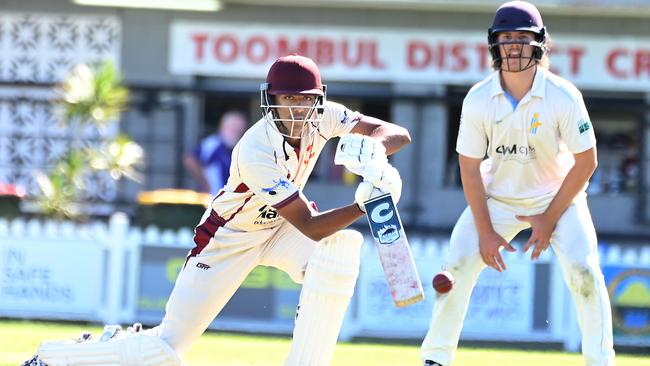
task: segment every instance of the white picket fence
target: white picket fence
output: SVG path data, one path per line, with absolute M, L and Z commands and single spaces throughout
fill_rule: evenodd
M 144 316 L 155 322 L 162 313 L 158 310 L 146 314 L 143 298 L 152 298 L 149 302 L 160 303 L 171 289 L 172 278 L 151 296 L 147 295 L 170 270 L 157 253 L 171 250 L 181 264 L 183 255 L 193 246 L 191 228 L 164 230 L 151 226 L 144 230 L 131 226 L 126 215 L 117 213 L 107 222 L 80 223 L 18 219 L 10 221 L 0 218 L 0 317 L 78 320 L 106 323 L 131 323 Z M 566 349 L 575 351 L 579 349 L 580 336 L 572 303 L 552 254 L 547 251 L 538 262 L 531 262 L 526 253 L 507 254 L 508 270 L 501 274 L 490 270 L 483 272 L 475 289 L 461 337 L 470 340 L 528 341 L 563 343 Z M 402 309 L 395 307 L 390 298 L 373 242 L 368 235 L 362 254 L 362 267 L 354 298 L 341 335 L 342 340 L 360 336 L 421 339 L 427 331 L 431 310 L 436 297 L 430 285 L 431 278 L 442 268 L 448 244 L 446 237 L 409 235 L 411 244 L 425 289 L 425 301 Z M 601 248 L 601 261 L 614 303 L 620 298 L 623 304 L 620 311 L 615 308 L 616 343 L 634 346 L 650 346 L 650 304 L 643 302 L 650 295 L 650 245 L 629 246 L 612 243 Z M 214 322 L 211 328 L 279 333 L 291 331 L 292 318 L 286 314 L 299 289 L 290 289 L 283 292 L 290 298 L 282 304 L 284 317 L 273 316 L 248 318 L 234 311 L 231 318 L 224 309 L 223 320 Z M 635 293 L 619 294 L 614 286 L 627 286 L 627 281 L 635 281 Z M 634 301 L 640 295 L 644 300 Z

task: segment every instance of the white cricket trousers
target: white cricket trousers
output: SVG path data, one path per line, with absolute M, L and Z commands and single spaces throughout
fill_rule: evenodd
M 614 357 L 611 307 L 603 276 L 599 264 L 596 235 L 585 197 L 576 200 L 564 213 L 558 222 L 551 241 L 551 247 L 557 257 L 563 273 L 564 280 L 568 287 L 576 306 L 582 337 L 582 350 L 586 366 L 614 366 Z M 478 235 L 472 213 L 468 206 L 463 213 L 456 224 L 451 235 L 446 267 L 453 275 L 456 282 L 453 290 L 447 294 L 436 297 L 429 329 L 421 348 L 421 356 L 423 360 L 432 360 L 446 366 L 450 366 L 454 358 L 472 291 L 482 270 L 486 267 L 480 255 Z M 543 212 L 547 205 L 532 207 L 509 204 L 491 199 L 487 200 L 490 217 L 495 231 L 509 242 L 521 231 L 531 227 L 528 223 L 517 220 L 515 215 L 533 215 Z
M 177 278 L 174 289 L 167 303 L 165 316 L 158 328 L 158 333 L 181 357 L 201 335 L 235 293 L 250 272 L 258 265 L 272 266 L 284 270 L 296 283 L 302 283 L 308 261 L 318 243 L 305 236 L 287 222 L 275 228 L 251 232 L 236 232 L 220 227 L 215 237 L 201 253 L 189 259 Z

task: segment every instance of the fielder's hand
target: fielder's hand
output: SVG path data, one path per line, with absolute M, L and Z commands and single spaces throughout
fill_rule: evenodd
M 506 240 L 493 230 L 486 233 L 479 233 L 479 251 L 484 263 L 488 266 L 499 272 L 506 270 L 506 266 L 501 255 L 500 250 L 501 247 L 510 252 L 514 252 L 517 250 L 509 244 Z
M 516 218 L 520 221 L 531 223 L 532 233 L 529 239 L 524 246 L 523 251 L 527 252 L 530 247 L 534 245 L 534 249 L 531 255 L 531 259 L 534 260 L 538 259 L 543 252 L 547 250 L 550 245 L 551 239 L 556 225 L 545 213 L 529 216 L 517 215 Z
M 359 134 L 350 134 L 342 137 L 338 143 L 334 161 L 336 165 L 343 165 L 349 170 L 355 174 L 363 176 L 366 168 L 369 164 L 376 165 L 382 165 L 387 164 L 386 150 L 382 143 L 371 137 Z
M 381 172 L 381 174 L 372 181 L 365 180 L 360 183 L 355 193 L 355 201 L 361 210 L 366 213 L 364 203 L 371 198 L 378 196 L 385 193 L 390 193 L 395 204 L 397 204 L 401 196 L 402 185 L 402 181 L 398 171 L 388 163 Z

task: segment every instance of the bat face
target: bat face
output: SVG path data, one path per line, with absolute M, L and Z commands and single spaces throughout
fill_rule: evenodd
M 416 266 L 397 210 L 389 193 L 368 200 L 364 204 L 371 231 L 377 247 L 381 263 L 384 270 L 392 298 L 398 308 L 424 300 L 424 293 Z

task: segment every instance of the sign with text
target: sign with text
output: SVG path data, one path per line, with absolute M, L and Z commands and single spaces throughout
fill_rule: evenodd
M 366 81 L 444 84 L 472 84 L 484 78 L 491 71 L 485 33 L 472 33 L 411 30 L 398 30 L 382 28 L 326 28 L 270 25 L 266 24 L 206 23 L 180 21 L 171 23 L 170 34 L 169 69 L 172 74 L 255 78 L 264 79 L 270 65 L 280 56 L 292 53 L 298 53 L 312 58 L 319 65 L 325 81 Z M 650 91 L 650 38 L 573 36 L 569 35 L 554 35 L 550 69 L 583 88 Z
M 300 285 L 294 283 L 286 273 L 271 267 L 258 266 L 248 275 L 246 279 L 218 316 L 217 319 L 231 319 L 246 321 L 262 320 L 267 321 L 278 321 L 293 324 L 300 291 Z M 139 269 L 140 269 L 139 280 L 140 284 L 137 299 L 137 319 L 149 323 L 155 323 L 160 321 L 164 315 L 165 306 L 174 286 L 177 277 L 183 267 L 187 253 L 187 248 L 174 248 L 151 246 L 142 246 L 141 251 Z
M 533 327 L 533 310 L 536 305 L 533 300 L 534 278 L 534 264 L 525 260 L 519 261 L 509 261 L 507 270 L 500 273 L 490 268 L 483 270 L 473 291 L 464 324 L 464 331 L 471 333 L 504 334 L 525 334 L 530 333 Z
M 92 317 L 96 315 L 100 304 L 103 275 L 103 247 L 91 245 L 87 242 L 66 242 L 65 251 L 75 255 L 61 255 L 61 246 L 48 242 L 39 242 L 35 240 L 26 239 L 13 243 L 0 243 L 0 313 L 28 313 L 33 312 L 39 316 L 65 316 L 71 319 Z
M 508 270 L 500 274 L 490 268 L 483 270 L 473 291 L 463 328 L 463 337 L 470 339 L 493 339 L 498 335 L 508 338 L 523 336 L 532 339 L 535 307 L 533 292 L 535 284 L 535 267 L 530 261 L 518 259 L 508 262 Z M 431 281 L 434 275 L 445 268 L 444 255 L 437 254 L 420 253 L 416 255 L 416 261 L 421 277 L 424 282 L 425 301 L 402 309 L 392 306 L 390 296 L 377 258 L 365 256 L 362 262 L 359 284 L 355 296 L 359 309 L 357 321 L 361 332 L 366 335 L 389 334 L 394 337 L 416 338 L 425 334 L 428 328 L 433 305 L 440 296 L 433 291 Z M 550 329 L 545 329 L 537 335 L 539 339 L 550 336 Z

